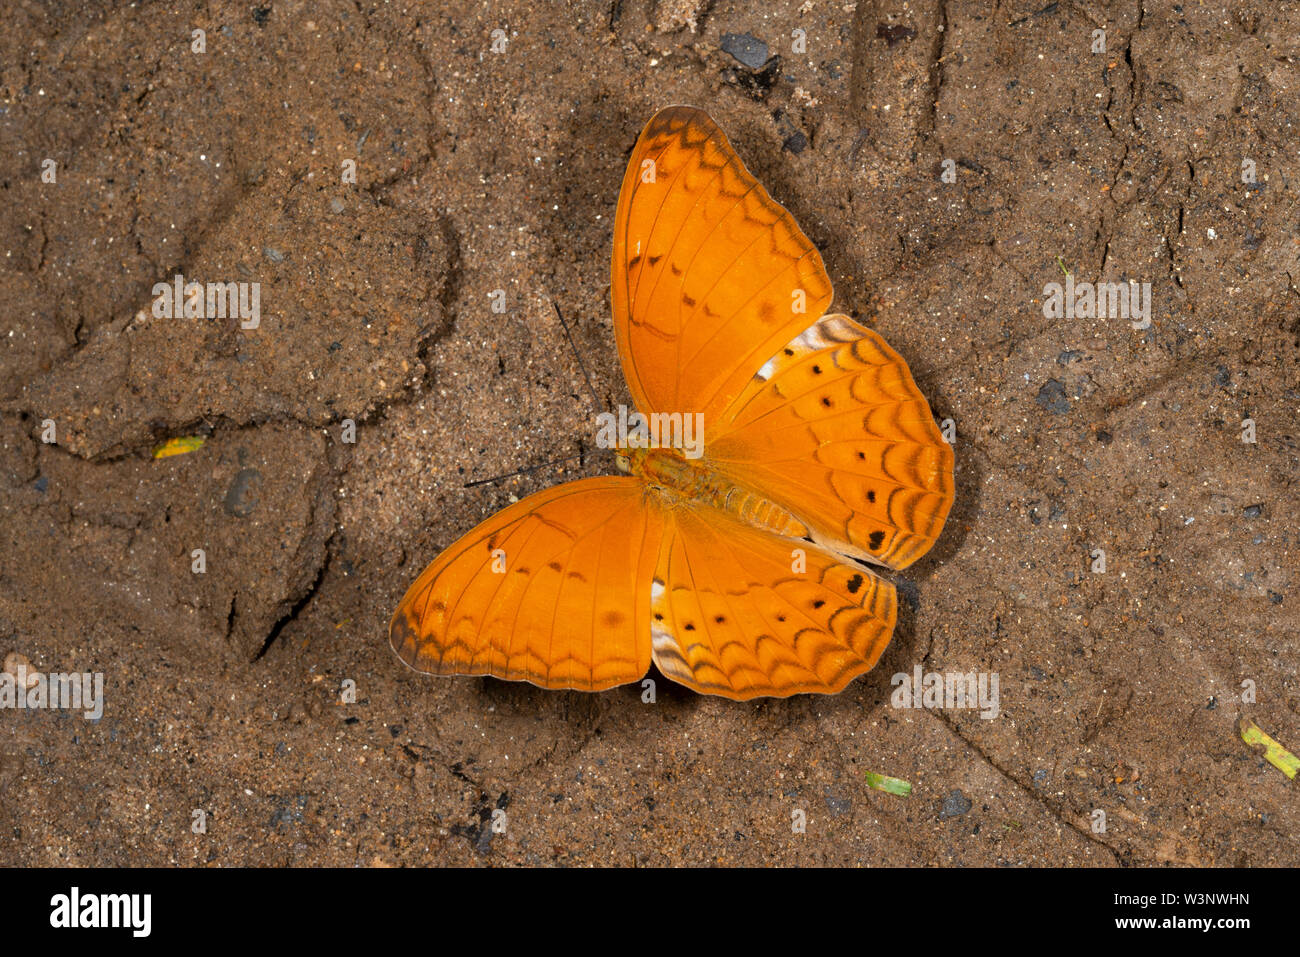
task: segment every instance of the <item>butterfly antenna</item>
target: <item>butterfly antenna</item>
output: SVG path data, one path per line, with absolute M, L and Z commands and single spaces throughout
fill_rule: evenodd
M 558 305 L 553 301 L 553 307 L 570 343 L 578 363 L 582 371 L 594 403 L 597 409 L 601 408 L 603 404 L 598 398 L 590 376 L 583 361 L 575 341 Z
M 585 464 L 585 450 L 580 447 L 577 454 L 563 458 L 541 463 L 489 478 L 472 481 L 464 484 L 463 488 L 470 488 L 492 483 L 508 478 L 531 473 L 549 467 L 577 460 L 582 464 Z

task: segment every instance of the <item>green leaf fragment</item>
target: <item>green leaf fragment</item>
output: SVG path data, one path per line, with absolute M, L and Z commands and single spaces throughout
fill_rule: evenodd
M 912 784 L 899 779 L 866 771 L 865 776 L 866 783 L 870 788 L 892 794 L 905 797 L 910 796 L 912 789 Z
M 1265 749 L 1263 755 L 1266 760 L 1280 770 L 1290 779 L 1294 779 L 1300 769 L 1300 759 L 1263 731 L 1251 719 L 1242 719 L 1240 726 L 1240 733 L 1243 741 L 1249 745 L 1263 745 Z

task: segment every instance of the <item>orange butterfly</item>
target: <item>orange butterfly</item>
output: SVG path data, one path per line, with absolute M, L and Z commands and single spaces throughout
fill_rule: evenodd
M 612 304 L 619 356 L 636 407 L 647 415 L 677 408 L 704 414 L 703 456 L 689 457 L 676 448 L 626 448 L 617 458 L 623 475 L 581 479 L 533 495 L 492 516 L 441 554 L 411 586 L 392 617 L 389 642 L 403 662 L 424 673 L 492 676 L 555 688 L 600 690 L 639 680 L 653 662 L 666 676 L 697 691 L 735 699 L 837 691 L 876 664 L 896 621 L 896 588 L 853 559 L 902 569 L 924 555 L 939 534 L 953 501 L 952 454 L 902 358 L 875 333 L 841 314 L 827 314 L 833 287 L 815 247 L 744 166 L 710 116 L 694 108 L 674 107 L 656 113 L 638 139 L 622 184 L 614 229 Z

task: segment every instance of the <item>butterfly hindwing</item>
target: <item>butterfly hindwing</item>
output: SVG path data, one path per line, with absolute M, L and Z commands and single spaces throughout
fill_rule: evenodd
M 645 485 L 628 477 L 586 478 L 537 493 L 493 515 L 440 554 L 408 590 L 390 622 L 390 644 L 401 659 L 416 670 L 432 674 L 489 675 L 512 680 L 526 680 L 543 687 L 600 690 L 642 678 L 651 660 L 648 624 L 651 581 L 662 532 L 661 513 L 646 507 Z
M 952 448 L 943 438 L 904 360 L 877 334 L 842 315 L 828 315 L 791 342 L 755 373 L 748 388 L 725 414 L 705 453 L 719 473 L 786 508 L 808 526 L 812 537 L 833 550 L 896 568 L 904 568 L 928 551 L 940 533 L 954 497 Z
M 671 510 L 656 570 L 651 605 L 651 628 L 654 662 L 666 676 L 697 691 L 737 699 L 811 692 L 834 693 L 873 666 L 888 643 L 897 616 L 894 585 L 807 542 L 786 538 L 749 526 L 720 511 L 700 504 L 685 504 Z

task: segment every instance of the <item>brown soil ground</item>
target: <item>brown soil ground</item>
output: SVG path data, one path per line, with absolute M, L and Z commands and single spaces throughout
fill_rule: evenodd
M 0 516 L 0 648 L 45 671 L 103 671 L 107 704 L 98 723 L 61 711 L 0 712 L 0 864 L 537 864 L 1300 865 L 1300 810 L 1291 781 L 1240 740 L 1240 716 L 1300 751 L 1297 475 L 1300 446 L 1300 3 L 984 0 L 567 3 L 183 2 L 14 4 L 0 33 Z M 653 706 L 635 685 L 596 695 L 410 673 L 387 648 L 386 622 L 409 582 L 440 549 L 513 498 L 578 475 L 613 471 L 606 458 L 467 490 L 463 483 L 568 454 L 592 432 L 583 376 L 551 309 L 562 305 L 600 394 L 625 402 L 608 308 L 610 228 L 624 163 L 643 123 L 673 102 L 708 108 L 748 164 L 823 250 L 843 310 L 876 327 L 908 360 L 937 417 L 955 420 L 958 502 L 937 549 L 903 576 L 904 618 L 879 668 L 838 695 L 734 704 L 661 683 Z M 261 325 L 149 316 L 152 285 L 174 276 L 262 283 Z M 1120 319 L 1045 319 L 1042 290 L 1068 269 L 1077 279 L 1150 282 L 1155 300 L 1149 330 Z M 891 708 L 891 674 L 924 669 L 999 673 L 1002 715 Z M 152 459 L 157 441 L 199 433 L 207 444 L 186 456 Z M 868 770 L 911 781 L 910 798 L 868 789 Z M 340 182 L 344 160 L 356 160 L 357 184 Z

